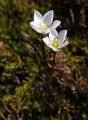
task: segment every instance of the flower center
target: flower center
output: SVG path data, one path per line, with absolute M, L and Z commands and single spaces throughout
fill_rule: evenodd
M 39 25 L 41 26 L 39 28 L 43 30 L 49 29 L 48 28 L 49 26 L 45 23 L 40 23 Z
M 56 48 L 58 48 L 60 45 L 61 44 L 58 38 L 55 38 L 52 43 L 52 45 Z

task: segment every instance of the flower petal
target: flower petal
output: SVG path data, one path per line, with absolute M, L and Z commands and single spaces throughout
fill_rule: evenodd
M 43 21 L 43 17 L 40 13 L 40 11 L 39 13 L 36 9 L 34 12 L 34 22 L 38 24 Z
M 68 41 L 67 41 L 63 43 L 57 48 L 62 48 L 68 45 Z
M 39 33 L 43 33 L 45 31 L 40 30 L 42 29 L 37 28 L 36 23 L 34 22 L 30 22 L 31 27 L 36 31 Z
M 59 32 L 58 38 L 60 39 L 61 43 L 63 43 L 65 39 L 67 32 L 67 30 L 63 30 Z
M 54 51 L 59 51 L 59 49 L 52 46 L 51 42 L 49 38 L 50 37 L 46 37 L 42 39 L 46 45 L 52 49 Z
M 52 10 L 48 12 L 44 15 L 44 22 L 48 24 L 48 25 L 52 25 L 51 24 L 53 20 L 53 10 Z
M 49 29 L 45 30 L 43 34 L 47 34 L 50 33 L 50 29 L 48 28 Z
M 60 50 L 52 46 L 49 47 L 54 51 L 58 51 Z
M 49 36 L 50 40 L 53 41 L 55 37 L 55 36 L 51 34 L 51 33 L 50 31 Z
M 51 41 L 50 41 L 49 37 L 46 37 L 42 39 L 45 43 L 46 45 L 50 47 L 50 45 Z
M 49 36 L 50 40 L 54 40 L 53 39 L 58 37 L 58 32 L 54 29 L 50 31 Z
M 50 29 L 54 29 L 58 27 L 59 26 L 61 22 L 59 20 L 55 20 L 52 24 L 50 28 Z

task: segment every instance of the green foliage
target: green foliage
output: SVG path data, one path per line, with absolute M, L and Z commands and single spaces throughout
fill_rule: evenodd
M 1 0 L 0 3 L 0 41 L 3 41 L 4 45 L 4 49 L 0 49 L 0 120 L 21 120 L 19 119 L 26 120 L 87 120 L 88 118 L 88 60 L 88 49 L 87 36 L 88 34 L 87 27 L 83 26 L 85 21 L 85 26 L 87 23 L 88 17 L 86 14 L 87 9 L 86 7 L 86 3 L 82 1 L 78 3 L 70 2 L 70 0 L 64 0 L 63 2 L 59 0 L 54 1 L 48 0 L 40 0 L 42 1 L 37 0 L 36 2 L 31 0 L 25 0 L 25 2 L 22 0 Z M 41 49 L 41 43 L 36 39 L 41 37 L 29 26 L 29 21 L 32 21 L 34 9 L 39 10 L 43 14 L 49 10 L 53 8 L 56 14 L 55 19 L 59 19 L 62 20 L 62 26 L 59 27 L 63 30 L 63 27 L 68 28 L 68 34 L 69 38 L 67 38 L 69 41 L 69 47 L 65 48 L 56 54 L 56 59 L 53 76 L 49 80 L 48 78 L 52 71 L 51 68 L 53 52 L 46 46 L 45 47 L 47 57 L 47 61 L 49 65 L 49 69 L 45 66 L 44 62 L 40 64 L 40 59 L 31 51 L 31 46 L 24 40 L 22 36 L 22 32 L 26 32 L 35 39 L 33 42 L 38 48 L 40 54 L 42 54 Z M 82 24 L 80 24 L 80 19 L 82 16 L 82 14 L 76 11 L 79 5 L 79 11 L 81 11 L 81 7 L 83 4 L 83 10 L 85 10 L 85 14 L 83 14 L 87 20 L 82 21 L 81 20 Z M 74 17 L 75 22 L 72 23 L 72 14 Z M 39 68 L 41 65 L 42 72 Z M 72 8 L 69 7 L 71 3 Z M 39 61 L 39 67 L 38 65 Z M 43 79 L 46 78 L 46 82 L 45 79 Z

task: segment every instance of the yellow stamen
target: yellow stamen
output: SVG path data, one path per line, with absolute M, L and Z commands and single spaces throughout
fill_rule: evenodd
M 56 38 L 55 40 L 54 38 L 52 45 L 56 48 L 58 48 L 60 45 L 61 44 L 58 38 Z
M 48 29 L 48 25 L 44 23 L 42 24 L 40 24 L 40 29 L 44 30 Z

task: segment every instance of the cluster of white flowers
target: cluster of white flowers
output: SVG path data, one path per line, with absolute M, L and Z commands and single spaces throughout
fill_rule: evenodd
M 46 37 L 42 39 L 45 43 L 45 44 L 55 51 L 59 51 L 59 49 L 68 45 L 68 41 L 65 41 L 66 36 L 67 32 L 67 30 L 63 30 L 58 33 L 55 28 L 57 28 L 60 24 L 61 22 L 59 20 L 55 20 L 53 23 L 53 10 L 49 11 L 45 14 L 44 15 L 43 17 L 40 13 L 41 12 L 39 12 L 35 10 L 34 13 L 34 21 L 30 22 L 31 27 L 36 31 L 39 33 L 44 34 L 48 34 L 49 32 L 49 37 Z

